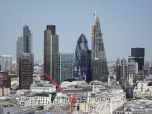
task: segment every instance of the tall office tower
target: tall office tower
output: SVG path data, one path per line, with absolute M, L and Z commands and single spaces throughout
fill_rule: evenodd
M 28 26 L 26 25 L 24 25 L 23 30 L 23 35 L 24 49 L 24 53 L 32 53 L 32 34 Z
M 34 59 L 33 54 L 29 53 L 22 53 L 20 57 L 19 58 L 19 89 L 30 89 L 30 87 L 33 81 L 33 64 L 34 66 L 33 62 L 34 64 Z
M 121 61 L 121 78 L 122 80 L 126 80 L 127 78 L 127 73 L 128 69 L 127 60 L 123 58 Z
M 12 67 L 12 56 L 10 55 L 0 55 L 0 62 L 1 70 L 3 71 L 7 70 L 5 71 L 10 71 L 11 65 Z
M 122 80 L 121 71 L 121 62 L 119 58 L 116 60 L 116 70 L 115 68 L 116 74 L 116 81 L 121 81 Z
M 92 53 L 91 51 L 92 56 L 91 59 L 92 57 L 91 61 L 92 61 L 91 65 L 92 71 L 93 80 L 102 80 L 103 82 L 107 82 L 108 78 L 108 69 L 106 55 L 104 45 L 101 31 L 100 26 L 100 24 L 99 17 L 96 17 L 95 25 L 93 25 L 92 30 Z
M 59 83 L 61 83 L 61 82 L 69 79 L 73 79 L 73 74 L 74 60 L 74 54 L 72 53 L 59 53 L 61 54 L 57 54 L 55 58 L 55 66 L 54 68 L 55 72 L 54 70 L 55 75 L 53 76 L 55 76 L 55 80 Z
M 16 74 L 18 78 L 19 76 L 19 59 L 20 55 L 24 52 L 24 48 L 23 45 L 24 47 L 23 43 L 24 45 L 23 38 L 24 37 L 18 37 L 18 39 L 16 43 Z
M 131 56 L 129 56 L 128 61 L 133 60 L 131 59 L 136 60 L 134 61 L 138 63 L 138 70 L 143 70 L 144 62 L 145 52 L 145 48 L 131 48 Z
M 54 74 L 54 62 L 56 54 L 60 53 L 59 52 L 59 39 L 57 34 L 56 33 L 56 29 L 55 25 L 47 25 L 46 30 L 44 32 L 44 72 L 51 76 L 54 80 L 55 79 Z M 47 80 L 45 77 L 43 78 Z
M 88 42 L 84 34 L 81 34 L 77 42 L 76 48 L 75 51 L 75 68 L 78 73 L 77 74 L 76 72 L 74 77 L 77 79 L 82 80 L 86 80 L 88 77 L 90 80 L 91 76 L 91 66 L 89 62 L 91 61 L 90 54 L 88 47 Z

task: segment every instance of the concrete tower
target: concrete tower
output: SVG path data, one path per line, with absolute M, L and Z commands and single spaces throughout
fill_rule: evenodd
M 47 25 L 46 30 L 44 32 L 44 72 L 51 76 L 54 80 L 55 79 L 54 74 L 55 69 L 54 71 L 54 65 L 55 57 L 59 52 L 59 39 L 57 34 L 56 33 L 56 26 L 54 25 Z M 45 77 L 44 79 L 46 79 Z

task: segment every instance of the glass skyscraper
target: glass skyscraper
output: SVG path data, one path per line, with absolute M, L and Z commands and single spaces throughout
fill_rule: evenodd
M 141 48 L 137 47 L 139 48 L 131 48 L 131 56 L 129 56 L 128 61 L 135 60 L 136 63 L 137 61 L 138 65 L 138 70 L 143 70 L 144 64 L 145 52 L 145 48 Z
M 92 72 L 93 80 L 100 80 L 106 82 L 107 82 L 108 76 L 108 71 L 107 62 L 105 50 L 102 36 L 100 25 L 99 17 L 96 17 L 96 19 L 95 23 L 92 28 L 92 50 L 91 54 L 92 54 L 91 64 Z
M 55 62 L 54 60 L 55 64 L 54 68 L 55 72 L 54 70 L 55 75 L 53 76 L 55 76 L 55 80 L 59 83 L 61 83 L 61 82 L 69 79 L 73 79 L 73 73 L 74 59 L 74 54 L 72 53 L 59 53 L 61 54 L 57 54 L 55 57 Z
M 26 25 L 24 25 L 23 29 L 23 33 L 24 47 L 24 53 L 32 53 L 32 34 L 28 26 Z
M 81 34 L 77 42 L 76 48 L 75 51 L 75 64 L 74 73 L 75 71 L 74 75 L 74 78 L 81 80 L 91 81 L 91 53 L 88 48 L 88 42 L 84 34 Z

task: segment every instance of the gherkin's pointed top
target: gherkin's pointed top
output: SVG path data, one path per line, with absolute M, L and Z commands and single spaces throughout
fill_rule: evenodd
M 82 33 L 79 38 L 78 41 L 79 42 L 87 42 L 87 40 L 84 34 Z

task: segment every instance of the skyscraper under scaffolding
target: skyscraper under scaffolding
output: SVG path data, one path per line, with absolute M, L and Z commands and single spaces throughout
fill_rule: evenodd
M 105 50 L 103 40 L 101 31 L 100 26 L 100 24 L 99 17 L 96 17 L 95 25 L 92 26 L 92 47 L 91 64 L 92 74 L 93 80 L 103 80 L 101 81 L 106 82 L 108 78 L 108 71 L 107 62 Z

